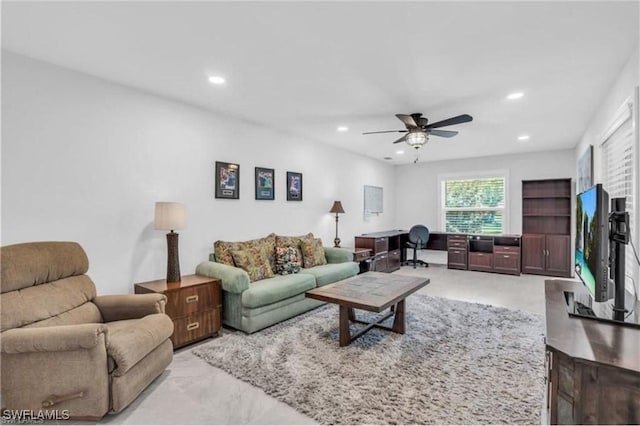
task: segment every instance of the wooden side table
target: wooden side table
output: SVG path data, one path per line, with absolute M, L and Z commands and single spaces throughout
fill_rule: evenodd
M 180 282 L 167 283 L 164 279 L 134 284 L 135 293 L 160 293 L 167 296 L 166 314 L 174 321 L 174 332 L 171 339 L 175 349 L 206 338 L 222 335 L 222 297 L 221 284 L 219 279 L 196 275 L 183 276 Z

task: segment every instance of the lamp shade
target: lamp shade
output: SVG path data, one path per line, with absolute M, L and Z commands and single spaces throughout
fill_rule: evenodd
M 345 212 L 342 206 L 341 201 L 334 201 L 333 205 L 330 210 L 329 212 L 332 213 L 345 213 Z
M 156 202 L 155 207 L 155 212 L 154 229 L 159 230 L 177 230 L 184 229 L 186 225 L 186 220 L 185 208 L 183 204 L 175 202 Z

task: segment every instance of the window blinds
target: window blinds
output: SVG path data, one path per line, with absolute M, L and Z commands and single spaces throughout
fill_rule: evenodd
M 608 192 L 610 198 L 626 197 L 626 209 L 629 214 L 631 235 L 635 237 L 635 218 L 636 212 L 634 162 L 633 129 L 630 108 L 628 114 L 622 115 L 621 123 L 606 139 L 601 146 L 601 178 L 604 189 Z M 625 265 L 626 274 L 636 280 L 638 276 L 638 267 L 631 247 L 627 245 Z M 626 286 L 632 292 L 632 281 L 627 277 Z M 634 245 L 638 248 L 638 241 L 633 239 Z

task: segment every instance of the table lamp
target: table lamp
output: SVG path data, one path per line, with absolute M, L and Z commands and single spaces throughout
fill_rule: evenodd
M 334 247 L 339 248 L 340 246 L 340 241 L 341 241 L 338 236 L 338 222 L 339 218 L 338 214 L 341 213 L 345 213 L 345 212 L 342 206 L 341 201 L 334 201 L 333 205 L 330 210 L 330 213 L 334 213 L 336 214 L 335 218 L 336 222 L 336 236 L 334 240 Z
M 166 282 L 181 282 L 181 277 L 179 263 L 178 240 L 178 234 L 173 230 L 180 230 L 185 228 L 185 208 L 183 204 L 174 202 L 156 202 L 155 207 L 155 212 L 154 229 L 159 230 L 166 230 L 171 231 L 166 234 L 168 250 L 167 271 Z

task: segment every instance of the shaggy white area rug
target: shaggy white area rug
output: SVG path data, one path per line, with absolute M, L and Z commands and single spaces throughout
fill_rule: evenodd
M 327 305 L 251 335 L 238 332 L 229 332 L 194 350 L 194 354 L 238 378 L 262 389 L 267 393 L 324 424 L 540 424 L 544 385 L 544 331 L 542 317 L 533 314 L 496 307 L 415 294 L 407 299 L 407 328 L 405 336 L 375 328 L 345 348 L 338 347 L 338 310 L 336 305 Z M 358 318 L 371 314 L 356 310 Z

